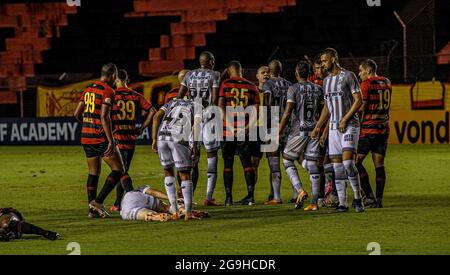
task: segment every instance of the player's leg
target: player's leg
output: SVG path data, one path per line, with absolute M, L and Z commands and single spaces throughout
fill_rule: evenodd
M 281 178 L 282 176 L 280 166 L 280 151 L 278 150 L 274 152 L 268 152 L 267 155 L 268 163 L 270 171 L 271 177 L 270 175 L 271 187 L 271 193 L 273 196 L 273 200 L 281 201 Z
M 355 157 L 357 147 L 359 135 L 359 128 L 348 126 L 346 132 L 342 135 L 341 140 L 342 147 L 343 153 L 342 158 L 342 162 L 345 168 L 346 174 L 351 186 L 353 190 L 355 207 L 356 212 L 364 212 L 364 206 L 362 202 L 361 187 L 360 179 L 357 167 L 356 168 Z
M 217 176 L 218 154 L 218 145 L 217 147 L 215 142 L 214 145 L 211 145 L 205 144 L 205 147 L 207 151 L 207 185 L 206 200 L 210 202 L 213 202 L 213 195 L 215 188 L 217 180 Z M 215 203 L 210 203 L 213 204 Z
M 372 159 L 374 163 L 376 172 L 376 194 L 377 208 L 382 208 L 382 201 L 384 193 L 384 190 L 386 182 L 386 174 L 384 165 L 384 161 L 386 153 L 387 148 L 388 136 L 377 136 L 376 142 L 372 149 Z
M 336 209 L 337 212 L 344 212 L 348 211 L 347 198 L 346 187 L 347 189 L 347 177 L 344 166 L 342 162 L 342 150 L 341 139 L 342 135 L 339 131 L 334 129 L 329 129 L 329 141 L 328 139 L 329 146 L 329 156 L 333 165 L 333 167 L 335 178 L 336 191 L 338 196 L 339 204 Z
M 186 145 L 174 142 L 170 142 L 169 146 L 171 150 L 175 166 L 180 176 L 182 182 L 181 184 L 181 188 L 183 195 L 184 204 L 185 212 L 185 220 L 193 218 L 192 215 L 193 189 L 193 184 L 191 178 L 192 161 L 191 152 L 190 148 Z
M 173 147 L 170 142 L 166 141 L 158 141 L 158 154 L 160 161 L 162 167 L 163 167 L 165 175 L 164 182 L 165 189 L 169 200 L 170 205 L 171 213 L 178 213 L 177 193 L 176 186 L 174 169 L 175 163 L 172 155 L 172 151 Z
M 222 149 L 222 155 L 224 162 L 223 178 L 226 195 L 225 204 L 227 206 L 229 206 L 233 204 L 232 190 L 233 184 L 233 172 L 234 158 L 236 147 L 236 143 L 233 141 L 225 141 L 224 146 Z
M 60 235 L 58 233 L 46 230 L 32 224 L 25 221 L 18 221 L 14 219 L 12 219 L 9 223 L 9 229 L 14 232 L 16 236 L 20 236 L 23 234 L 33 234 L 42 236 L 50 240 L 54 240 L 58 239 Z
M 88 204 L 93 200 L 96 198 L 99 178 L 101 166 L 101 159 L 98 155 L 94 157 L 89 157 L 87 158 L 87 162 L 89 170 L 89 173 L 87 181 L 87 186 Z
M 137 215 L 137 220 L 144 221 L 156 221 L 165 222 L 169 220 L 171 220 L 172 216 L 170 214 L 166 213 L 159 213 L 153 210 L 152 210 L 144 208 L 140 210 Z
M 363 165 L 363 162 L 365 158 L 370 151 L 372 140 L 370 137 L 360 137 L 358 144 L 358 147 L 356 161 L 356 166 L 358 170 L 360 177 L 361 186 L 364 193 L 366 197 L 365 201 L 370 203 L 375 203 L 375 197 L 372 189 L 370 183 L 369 176 L 367 171 Z
M 310 205 L 303 210 L 307 211 L 318 211 L 318 202 L 320 195 L 321 184 L 319 164 L 320 154 L 320 145 L 318 139 L 312 139 L 308 138 L 308 142 L 304 151 L 306 162 L 306 166 L 310 177 L 310 181 L 312 197 Z
M 128 173 L 134 153 L 134 149 L 129 149 L 131 150 L 121 150 L 120 152 L 123 162 L 124 167 L 125 165 L 125 171 Z M 120 204 L 123 197 L 125 191 L 121 184 L 116 185 L 116 199 L 113 206 L 110 210 L 114 212 L 120 211 Z
M 244 175 L 247 187 L 247 199 L 241 203 L 247 205 L 251 205 L 255 203 L 254 197 L 254 193 L 256 182 L 255 171 L 252 165 L 251 159 L 250 142 L 239 142 L 237 145 L 237 151 L 239 155 L 242 166 L 244 170 Z
M 300 180 L 297 169 L 295 165 L 295 161 L 299 159 L 301 153 L 306 146 L 307 138 L 298 136 L 289 136 L 288 141 L 283 151 L 283 164 L 292 186 L 296 191 L 298 195 L 297 195 L 295 203 L 295 208 L 300 209 L 307 198 L 308 194 L 304 189 Z M 276 199 L 274 195 L 274 200 Z

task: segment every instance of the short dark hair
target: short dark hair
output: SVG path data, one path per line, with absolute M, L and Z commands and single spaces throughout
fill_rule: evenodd
M 229 62 L 227 67 L 230 69 L 235 69 L 233 70 L 239 71 L 243 68 L 242 67 L 239 61 L 235 60 L 234 60 L 230 62 Z
M 314 64 L 322 65 L 321 64 L 320 58 L 321 54 L 320 53 L 316 55 L 314 59 Z
M 372 73 L 376 73 L 377 71 L 377 66 L 376 62 L 372 59 L 367 59 L 363 61 L 359 64 L 366 69 L 370 69 Z
M 299 61 L 296 66 L 296 71 L 299 76 L 303 78 L 307 78 L 310 74 L 311 72 L 311 68 L 309 63 L 305 61 Z
M 108 63 L 108 64 L 103 65 L 101 71 L 101 76 L 104 77 L 108 77 L 113 75 L 117 73 L 117 69 L 116 65 L 112 63 Z
M 129 78 L 128 75 L 127 71 L 123 69 L 119 69 L 121 70 L 118 70 L 117 75 L 118 80 L 120 80 L 122 82 L 127 82 Z
M 336 60 L 338 59 L 338 55 L 337 51 L 333 48 L 327 48 L 323 50 L 321 54 L 322 55 L 326 54 L 331 56 L 332 57 L 336 58 Z

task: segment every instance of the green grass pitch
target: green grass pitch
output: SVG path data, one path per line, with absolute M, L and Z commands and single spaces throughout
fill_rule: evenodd
M 81 254 L 369 254 L 367 243 L 379 242 L 382 254 L 450 254 L 450 240 L 447 235 L 450 225 L 450 189 L 448 185 L 450 146 L 400 145 L 389 147 L 386 166 L 388 176 L 383 209 L 368 209 L 362 214 L 355 213 L 353 209 L 348 213 L 335 214 L 326 208 L 312 214 L 293 209 L 293 205 L 287 203 L 277 206 L 264 206 L 263 202 L 267 196 L 269 187 L 267 159 L 262 159 L 256 191 L 256 205 L 209 208 L 211 218 L 198 221 L 154 222 L 136 222 L 122 221 L 117 214 L 108 219 L 87 219 L 85 182 L 87 174 L 87 167 L 82 146 L 68 147 L 0 147 L 0 206 L 12 206 L 19 209 L 28 221 L 45 228 L 58 231 L 63 236 L 61 240 L 51 242 L 35 236 L 29 236 L 7 243 L 0 243 L 0 254 L 68 254 L 67 243 L 78 242 L 81 247 Z M 149 146 L 138 146 L 130 172 L 135 186 L 149 184 L 163 191 L 163 174 L 158 159 Z M 193 200 L 198 203 L 197 209 L 206 209 L 202 206 L 206 185 L 206 167 L 205 154 L 202 154 L 199 183 Z M 245 184 L 240 163 L 236 157 L 235 168 L 234 199 L 238 200 L 245 195 Z M 223 202 L 224 194 L 222 175 L 222 160 L 219 164 L 219 178 L 214 197 Z M 284 200 L 288 201 L 292 190 L 287 177 L 283 173 L 282 194 Z M 374 170 L 369 156 L 366 166 L 374 184 Z M 299 169 L 302 181 L 309 191 L 308 177 L 303 170 Z M 104 164 L 100 182 L 101 186 L 110 169 Z M 109 208 L 115 195 L 113 192 L 105 203 Z

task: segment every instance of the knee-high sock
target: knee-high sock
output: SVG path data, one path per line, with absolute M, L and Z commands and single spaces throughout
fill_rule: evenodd
M 250 198 L 254 198 L 255 180 L 255 172 L 253 167 L 249 166 L 250 167 L 244 167 L 244 174 L 246 182 L 248 195 L 246 195 Z
M 361 186 L 363 190 L 367 197 L 372 198 L 374 198 L 373 190 L 372 189 L 370 183 L 369 177 L 367 172 L 365 168 L 362 163 L 357 163 L 356 166 L 358 170 L 360 177 Z
M 228 159 L 224 159 L 224 172 L 223 170 L 224 185 L 227 198 L 228 197 L 232 197 L 233 176 L 233 168 L 234 158 L 226 158 Z
M 214 191 L 216 185 L 217 179 L 217 157 L 207 158 L 208 165 L 207 172 L 207 179 L 208 177 L 207 184 L 207 190 L 206 199 L 211 200 L 212 200 Z
M 119 206 L 121 205 L 121 201 L 124 195 L 124 191 L 125 192 L 121 184 L 120 185 L 118 184 L 116 188 L 116 199 L 114 204 L 115 206 Z
M 112 171 L 107 177 L 104 185 L 99 194 L 95 200 L 97 203 L 102 204 L 106 198 L 116 186 L 117 184 L 120 180 L 122 176 L 123 175 L 121 171 Z
M 97 175 L 93 175 L 89 174 L 87 181 L 87 186 L 86 184 L 88 199 L 88 203 L 89 203 L 96 198 L 97 194 L 97 190 L 98 186 L 99 176 Z
M 386 179 L 385 169 L 384 166 L 382 166 L 377 168 L 376 169 L 376 195 L 377 199 L 382 199 L 383 197 Z
M 126 173 L 121 177 L 120 181 L 123 188 L 126 192 L 129 192 L 133 190 L 134 189 L 132 184 L 132 180 L 128 173 Z
M 318 168 L 320 176 L 320 183 L 319 194 L 319 198 L 324 198 L 325 196 L 325 181 L 324 166 L 318 164 Z
M 359 175 L 358 171 L 356 167 L 355 162 L 354 160 L 344 160 L 343 162 L 346 172 L 349 181 L 353 190 L 354 198 L 357 199 L 361 199 L 361 187 Z
M 165 188 L 170 204 L 170 211 L 171 213 L 175 213 L 178 212 L 178 207 L 176 190 L 175 177 L 173 177 L 167 176 L 169 177 L 165 177 L 164 182 Z
M 285 168 L 287 174 L 292 185 L 298 193 L 302 192 L 304 190 L 303 189 L 298 173 L 297 169 L 293 161 L 283 159 L 283 164 Z
M 34 234 L 44 236 L 48 231 L 41 228 L 30 223 L 26 222 L 22 222 L 21 225 L 21 232 L 24 234 Z
M 334 175 L 334 171 L 333 164 L 331 163 L 326 163 L 328 164 L 324 164 L 325 186 L 325 193 L 326 195 L 331 192 L 335 191 Z
M 333 165 L 335 176 L 335 181 L 336 189 L 338 196 L 339 200 L 339 204 L 343 206 L 347 206 L 346 182 L 347 178 L 347 177 L 344 166 L 342 163 L 333 163 Z
M 193 188 L 194 192 L 195 192 L 197 185 L 199 177 L 199 171 L 198 164 L 199 163 L 195 164 L 191 171 L 191 177 L 193 184 Z M 180 181 L 181 183 L 181 178 Z
M 268 157 L 269 166 L 271 174 L 271 179 L 273 191 L 274 199 L 277 200 L 281 200 L 281 177 L 280 162 L 280 158 L 278 157 L 270 157 L 272 156 Z
M 311 189 L 312 193 L 312 198 L 311 203 L 316 205 L 320 194 L 320 171 L 318 166 L 317 165 L 317 161 L 313 161 L 309 160 L 307 162 L 308 171 L 310 176 Z
M 182 181 L 181 188 L 183 195 L 185 210 L 187 214 L 191 214 L 192 213 L 192 209 L 193 191 L 193 184 L 191 180 L 185 180 L 187 181 Z

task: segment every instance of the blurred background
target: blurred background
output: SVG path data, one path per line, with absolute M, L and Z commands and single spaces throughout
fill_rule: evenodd
M 197 57 L 200 52 L 206 50 L 213 52 L 216 58 L 216 69 L 221 71 L 230 60 L 239 60 L 245 68 L 245 76 L 254 82 L 256 69 L 275 57 L 284 64 L 283 76 L 294 82 L 294 65 L 307 54 L 311 59 L 326 47 L 334 47 L 339 53 L 341 66 L 357 73 L 359 61 L 370 57 L 378 63 L 380 75 L 388 76 L 394 84 L 391 109 L 392 128 L 398 121 L 396 136 L 391 138 L 391 143 L 448 143 L 448 114 L 449 106 L 445 91 L 449 89 L 450 70 L 450 6 L 447 0 L 267 0 L 207 0 L 142 0 L 18 1 L 2 0 L 0 4 L 0 141 L 4 144 L 32 143 L 29 124 L 23 131 L 26 138 L 12 138 L 14 123 L 48 122 L 53 117 L 57 122 L 70 120 L 82 90 L 98 77 L 102 65 L 111 61 L 131 74 L 131 87 L 142 93 L 157 107 L 161 106 L 166 92 L 179 84 L 175 76 L 182 68 L 193 69 L 198 67 Z M 421 124 L 422 116 L 432 121 L 433 127 Z M 36 142 L 42 141 L 38 132 Z M 73 140 L 66 144 L 78 143 Z M 48 138 L 45 142 L 53 144 Z

